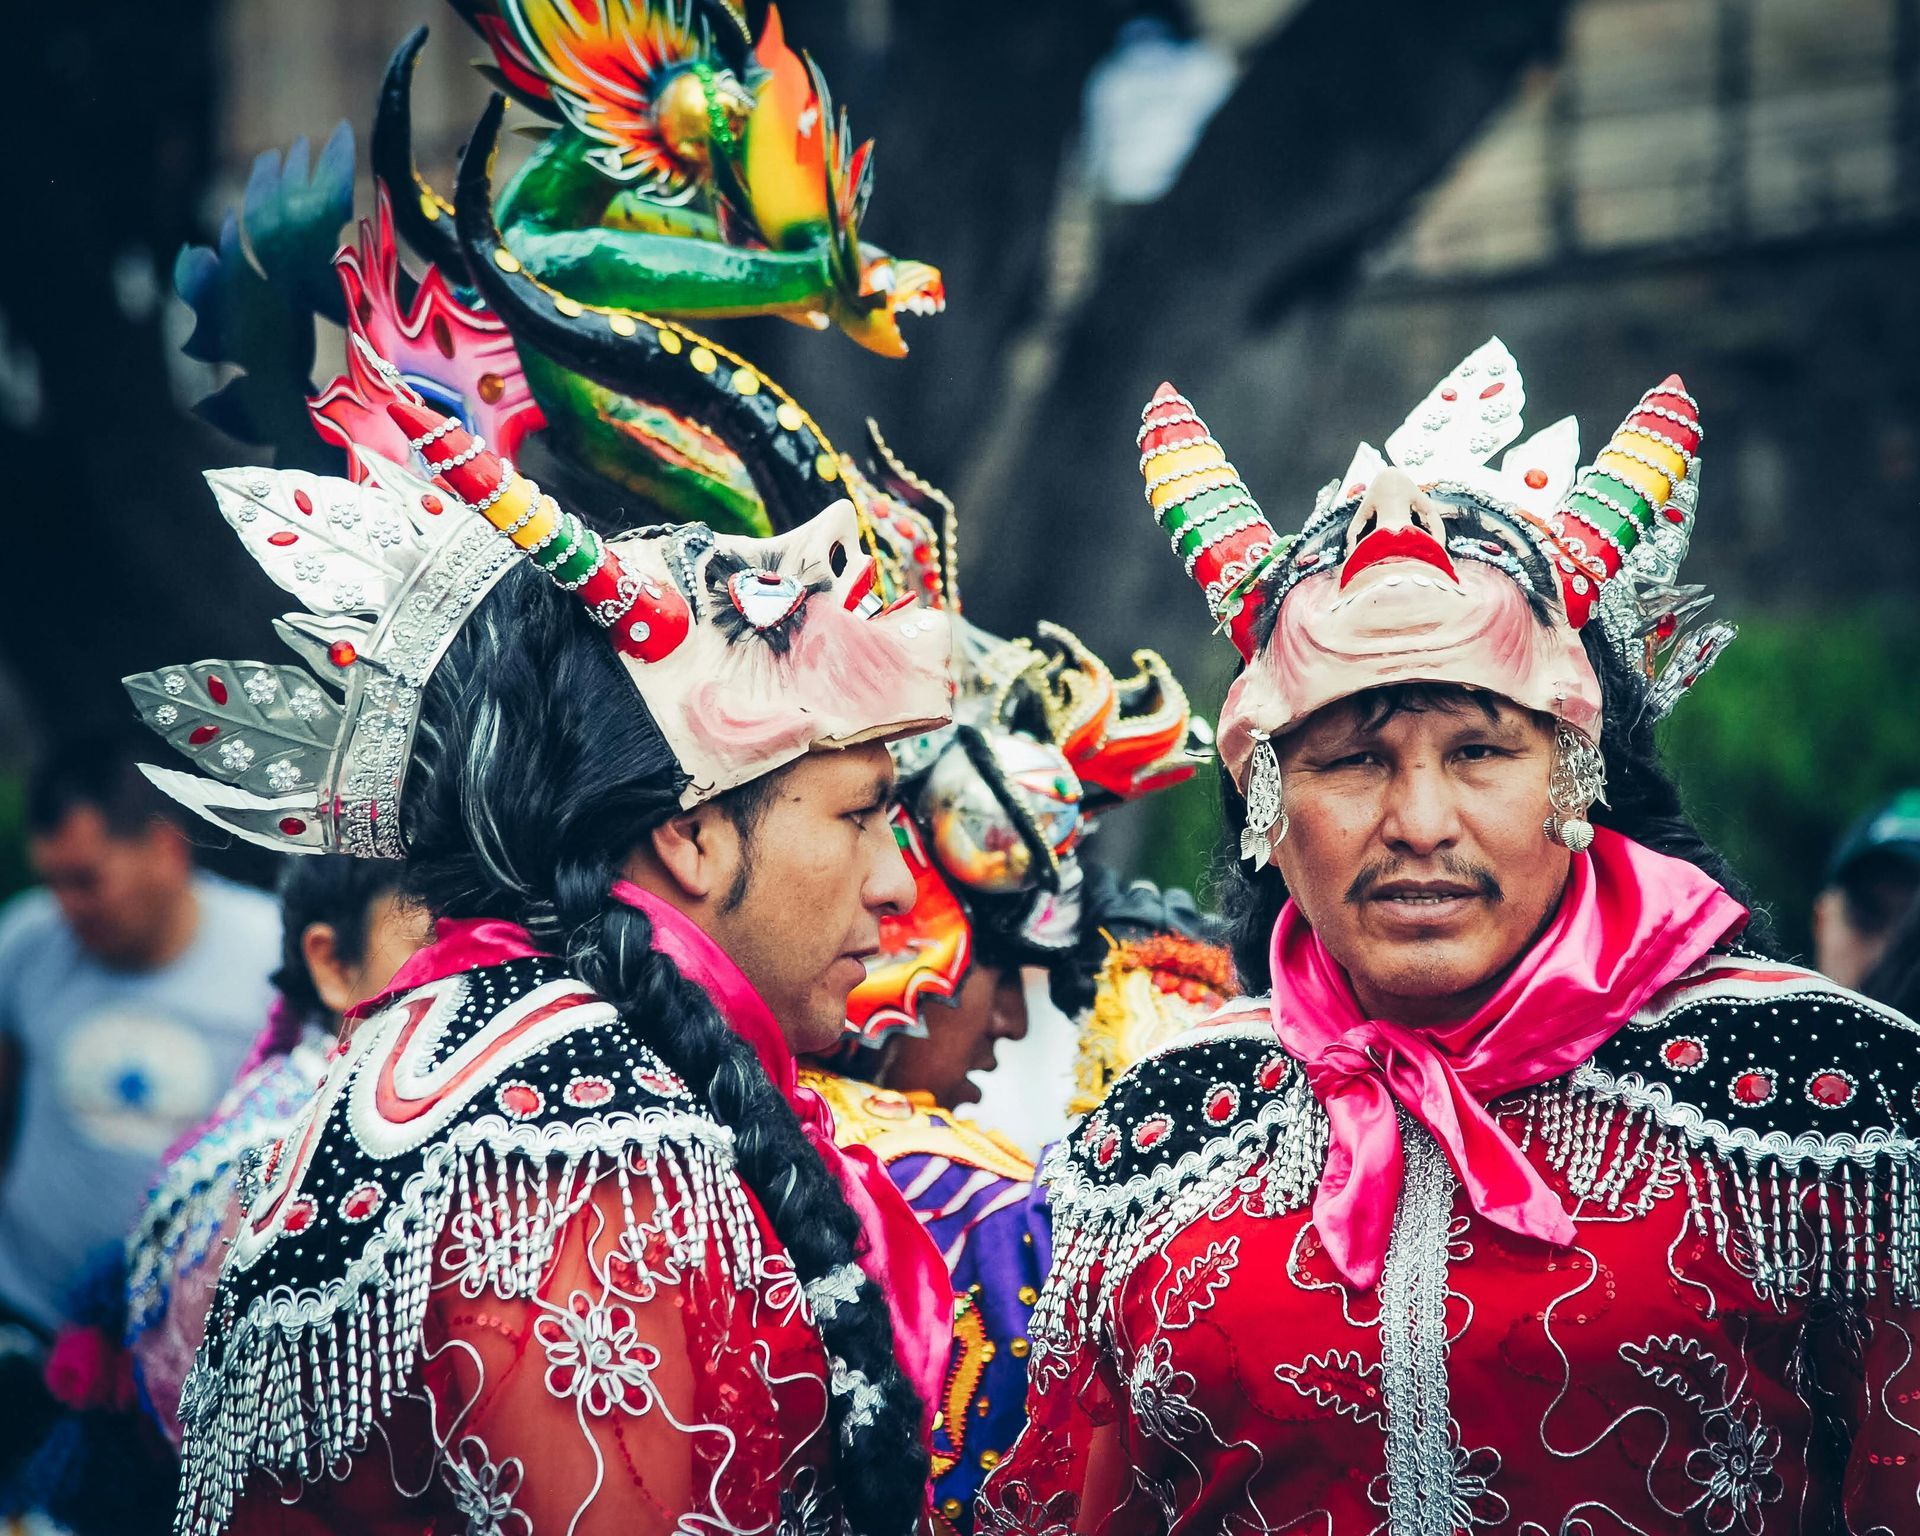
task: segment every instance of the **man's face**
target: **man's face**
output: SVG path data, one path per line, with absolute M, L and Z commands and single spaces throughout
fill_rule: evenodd
M 1026 1037 L 1028 1016 L 1020 971 L 974 963 L 950 1006 L 922 1003 L 919 1015 L 928 1033 L 923 1037 L 900 1035 L 888 1043 L 883 1085 L 901 1091 L 925 1091 L 943 1108 L 980 1100 L 981 1090 L 968 1074 L 994 1070 L 996 1043 Z
M 29 839 L 29 856 L 35 872 L 53 894 L 81 946 L 110 967 L 144 969 L 166 958 L 160 952 L 176 929 L 180 904 L 189 898 L 191 865 L 179 832 L 162 822 L 131 836 L 115 835 L 97 807 L 78 806 L 51 830 Z
M 883 745 L 869 744 L 843 750 L 811 752 L 779 776 L 757 825 L 732 845 L 721 889 L 739 898 L 719 901 L 701 921 L 759 992 L 797 1052 L 819 1052 L 836 1044 L 844 1027 L 848 996 L 865 975 L 865 957 L 878 952 L 880 917 L 905 911 L 914 900 L 914 886 L 886 815 L 893 782 L 893 764 Z
M 1362 697 L 1317 712 L 1278 744 L 1290 830 L 1275 852 L 1287 888 L 1330 953 L 1349 975 L 1361 1006 L 1372 1016 L 1413 1025 L 1464 1017 L 1489 994 L 1554 912 L 1569 871 L 1570 853 L 1542 835 L 1553 754 L 1551 726 L 1530 713 L 1489 696 L 1463 694 L 1446 706 L 1398 712 L 1369 729 Z

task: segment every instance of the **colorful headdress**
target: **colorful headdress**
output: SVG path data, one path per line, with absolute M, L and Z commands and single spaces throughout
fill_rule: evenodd
M 223 513 L 268 574 L 305 604 L 275 627 L 312 668 L 214 660 L 137 675 L 125 682 L 144 720 L 212 777 L 147 769 L 162 790 L 246 840 L 287 851 L 403 856 L 398 809 L 424 685 L 460 626 L 517 556 L 527 556 L 603 625 L 680 766 L 686 807 L 778 768 L 810 750 L 928 730 L 949 717 L 947 618 L 916 606 L 882 611 L 852 505 L 841 500 L 791 532 L 769 540 L 722 536 L 696 523 L 602 540 L 453 421 L 412 400 L 394 399 L 387 410 L 434 476 L 431 483 L 361 448 L 364 484 L 288 471 L 228 470 L 208 475 Z
M 1675 375 L 1646 394 L 1589 467 L 1578 472 L 1578 425 L 1567 417 L 1517 445 L 1526 393 L 1515 361 L 1496 338 L 1462 360 L 1387 440 L 1386 456 L 1363 443 L 1342 478 L 1326 485 L 1300 534 L 1283 539 L 1263 516 L 1191 405 L 1164 384 L 1145 411 L 1140 441 L 1149 502 L 1248 666 L 1230 692 L 1220 722 L 1220 755 L 1244 793 L 1255 746 L 1329 703 L 1368 688 L 1404 681 L 1453 682 L 1484 688 L 1559 719 L 1593 741 L 1600 735 L 1600 691 L 1579 632 L 1597 614 L 1611 642 L 1653 678 L 1652 706 L 1663 714 L 1732 639 L 1732 627 L 1713 623 L 1684 638 L 1678 633 L 1708 602 L 1699 588 L 1674 585 L 1693 527 L 1701 433 L 1696 406 Z M 1496 470 L 1488 460 L 1508 448 Z
M 882 921 L 881 951 L 849 1002 L 849 1031 L 871 1045 L 898 1030 L 925 1033 L 916 1009 L 925 998 L 953 999 L 984 938 L 1037 964 L 1080 943 L 1082 877 L 1075 852 L 1102 810 L 1189 779 L 1210 754 L 1210 738 L 1163 659 L 1146 649 L 1133 653 L 1134 675 L 1120 679 L 1071 632 L 1043 621 L 1032 639 L 1003 640 L 958 620 L 955 723 L 940 732 L 904 741 L 894 749 L 903 784 L 893 815 L 897 839 L 916 879 L 916 902 L 909 912 Z

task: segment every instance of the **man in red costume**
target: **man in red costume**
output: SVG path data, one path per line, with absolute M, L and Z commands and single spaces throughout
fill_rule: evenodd
M 1653 389 L 1579 475 L 1573 424 L 1561 422 L 1486 465 L 1519 435 L 1520 377 L 1504 347 L 1490 341 L 1441 382 L 1379 454 L 1365 446 L 1293 541 L 1277 538 L 1188 403 L 1166 386 L 1149 406 L 1141 439 L 1149 499 L 1248 664 L 1226 701 L 1219 741 L 1243 871 L 1236 961 L 1271 996 L 1234 1007 L 1136 1066 L 1050 1168 L 1056 1261 L 1032 1324 L 1030 1427 L 984 1490 L 980 1529 L 1010 1532 L 1302 1531 L 1430 1536 L 1488 1528 L 1533 1533 L 1893 1531 L 1920 1520 L 1920 1432 L 1902 1405 L 1920 1389 L 1913 1339 L 1920 1272 L 1912 1120 L 1920 1067 L 1913 1024 L 1805 970 L 1771 961 L 1718 861 L 1691 831 L 1653 753 L 1651 727 L 1731 635 L 1722 625 L 1685 631 L 1702 603 L 1673 581 L 1692 526 L 1701 428 L 1678 377 Z
M 945 1369 L 953 1300 L 941 1256 L 880 1168 L 840 1154 L 825 1105 L 797 1086 L 794 1054 L 835 1041 L 883 917 L 909 905 L 914 891 L 886 818 L 894 771 L 884 742 L 939 725 L 950 709 L 945 618 L 879 601 L 855 511 L 843 501 L 773 540 L 721 537 L 698 523 L 602 540 L 450 420 L 397 398 L 390 413 L 433 481 L 364 449 L 358 483 L 254 468 L 210 476 L 225 515 L 265 569 L 305 604 L 279 628 L 315 668 L 205 661 L 127 680 L 141 715 L 215 780 L 150 769 L 163 788 L 234 833 L 283 848 L 406 857 L 406 890 L 435 917 L 434 938 L 361 1014 L 308 1110 L 241 1181 L 244 1208 L 179 1410 L 185 1436 L 180 1530 L 515 1532 L 912 1532 L 924 1521 L 931 1408 Z

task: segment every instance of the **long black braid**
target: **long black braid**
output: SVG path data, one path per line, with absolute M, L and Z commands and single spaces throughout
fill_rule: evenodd
M 1600 684 L 1604 715 L 1600 747 L 1605 766 L 1607 803 L 1594 805 L 1587 814 L 1594 825 L 1607 826 L 1649 849 L 1693 864 L 1754 911 L 1740 941 L 1743 947 L 1767 956 L 1776 953 L 1776 940 L 1766 910 L 1754 907 L 1743 883 L 1720 854 L 1708 844 L 1687 816 L 1677 787 L 1660 762 L 1645 676 L 1613 647 L 1596 621 L 1582 632 L 1582 642 Z M 1288 893 L 1275 863 L 1256 873 L 1237 856 L 1246 805 L 1224 768 L 1220 769 L 1224 837 L 1215 859 L 1214 882 L 1230 933 L 1235 967 L 1246 989 L 1255 993 L 1271 987 L 1269 943 Z M 1373 690 L 1366 701 L 1376 722 L 1399 710 L 1427 708 L 1457 691 L 1445 685 L 1405 684 Z
M 653 948 L 649 917 L 612 897 L 609 889 L 630 850 L 678 809 L 679 779 L 672 755 L 600 629 L 535 570 L 511 571 L 462 628 L 425 690 L 420 728 L 403 805 L 410 891 L 438 915 L 511 917 L 530 928 L 702 1097 L 715 1117 L 733 1132 L 739 1174 L 761 1204 L 803 1283 L 811 1284 L 855 1261 L 863 1243 L 858 1219 L 749 1046 L 724 1023 L 708 997 Z M 849 1396 L 830 1394 L 837 1491 L 854 1531 L 878 1535 L 912 1530 L 924 1501 L 929 1456 L 920 1439 L 921 1404 L 897 1362 L 889 1312 L 879 1290 L 862 1276 L 855 1302 L 817 1309 L 827 1353 L 881 1392 L 871 1418 L 849 1415 Z

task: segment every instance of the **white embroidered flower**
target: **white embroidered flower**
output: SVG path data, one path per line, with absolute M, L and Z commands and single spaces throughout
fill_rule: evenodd
M 466 1436 L 455 1453 L 442 1463 L 442 1478 L 458 1513 L 466 1520 L 466 1536 L 502 1536 L 510 1530 L 531 1536 L 532 1526 L 528 1516 L 512 1506 L 523 1479 L 524 1468 L 519 1458 L 509 1458 L 496 1466 L 490 1460 L 484 1443 L 476 1436 Z
M 587 1412 L 602 1417 L 621 1405 L 635 1412 L 647 1412 L 656 1398 L 650 1375 L 661 1359 L 659 1351 L 641 1341 L 633 1312 L 625 1306 L 597 1301 L 584 1292 L 574 1291 L 564 1309 L 549 1309 L 536 1321 L 535 1332 L 547 1356 L 546 1387 L 556 1397 L 578 1399 Z
M 350 530 L 358 524 L 361 518 L 361 510 L 356 501 L 348 498 L 329 508 L 329 515 L 334 523 L 343 530 Z
M 364 606 L 364 589 L 361 583 L 343 581 L 335 585 L 332 591 L 331 600 L 333 606 L 340 609 L 354 609 Z
M 1738 1528 L 1749 1536 L 1759 1536 L 1766 1523 L 1762 1505 L 1778 1501 L 1784 1494 L 1783 1480 L 1772 1470 L 1781 1446 L 1780 1433 L 1762 1422 L 1755 1404 L 1737 1404 L 1708 1417 L 1704 1424 L 1705 1446 L 1690 1452 L 1683 1465 L 1687 1476 L 1705 1490 L 1701 1502 L 1707 1530 L 1719 1536 Z
M 267 765 L 265 772 L 269 785 L 274 791 L 282 793 L 292 790 L 302 781 L 303 776 L 299 767 L 290 760 L 284 758 L 275 760 Z
M 179 710 L 173 704 L 163 704 L 155 711 L 155 722 L 162 727 L 171 727 L 179 720 Z
M 324 710 L 324 700 L 318 690 L 310 686 L 301 686 L 294 691 L 288 701 L 288 709 L 298 719 L 310 721 L 320 716 Z
M 1190 1374 L 1174 1369 L 1170 1342 L 1165 1337 L 1155 1338 L 1135 1361 L 1130 1378 L 1130 1400 L 1134 1416 L 1145 1432 L 1162 1441 L 1173 1445 L 1203 1429 L 1205 1421 L 1188 1397 L 1196 1382 Z
M 272 702 L 278 692 L 278 681 L 273 673 L 262 671 L 248 675 L 244 683 L 244 690 L 249 701 L 258 706 L 263 707 Z
M 391 517 L 381 516 L 369 521 L 367 536 L 374 545 L 385 548 L 390 548 L 398 544 L 403 536 L 403 528 L 397 520 Z
M 256 756 L 254 748 L 241 737 L 231 737 L 221 743 L 217 753 L 221 766 L 230 772 L 240 773 L 250 766 Z
M 162 686 L 169 695 L 177 696 L 183 692 L 187 686 L 188 680 L 183 673 L 176 671 L 167 674 L 162 680 Z
M 327 570 L 325 561 L 317 557 L 304 556 L 294 559 L 293 570 L 296 579 L 302 581 L 316 583 L 323 579 Z
M 761 1258 L 756 1267 L 756 1277 L 760 1283 L 759 1297 L 773 1310 L 781 1323 L 791 1323 L 797 1318 L 811 1324 L 812 1314 L 807 1302 L 806 1294 L 790 1256 L 784 1253 L 771 1253 Z

